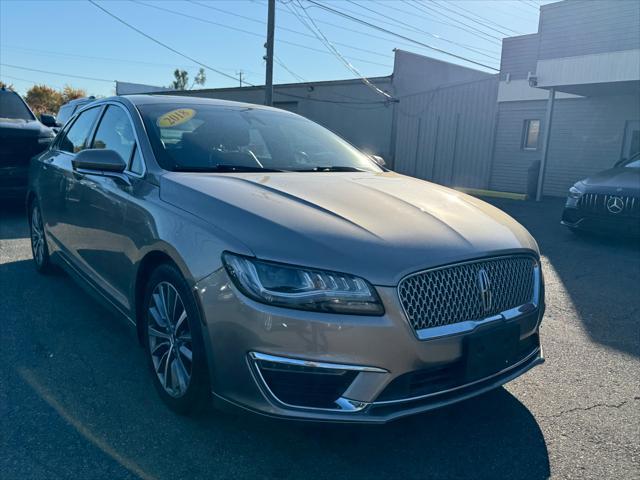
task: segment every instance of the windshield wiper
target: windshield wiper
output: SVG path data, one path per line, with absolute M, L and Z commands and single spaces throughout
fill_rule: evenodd
M 282 170 L 270 168 L 264 168 L 256 166 L 250 166 L 227 164 L 218 164 L 218 165 L 207 167 L 194 166 L 180 167 L 176 167 L 173 171 L 186 172 L 263 172 L 267 173 L 272 172 L 283 172 L 286 170 Z
M 315 166 L 307 169 L 294 170 L 297 172 L 366 172 L 367 170 L 355 167 L 349 166 Z

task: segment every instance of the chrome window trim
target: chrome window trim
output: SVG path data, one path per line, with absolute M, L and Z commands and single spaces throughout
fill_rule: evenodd
M 538 362 L 543 362 L 544 360 L 541 347 L 538 347 L 525 357 L 516 363 L 498 372 L 466 384 L 457 386 L 449 389 L 413 397 L 383 401 L 374 401 L 369 405 L 377 406 L 393 404 L 414 401 L 449 393 L 481 383 L 514 370 L 531 360 L 535 355 L 539 358 Z
M 449 264 L 412 273 L 407 275 L 400 280 L 396 289 L 396 293 L 406 321 L 409 327 L 420 341 L 470 333 L 480 326 L 499 321 L 505 321 L 513 319 L 527 313 L 530 313 L 538 309 L 540 298 L 541 279 L 540 260 L 533 255 L 525 253 L 487 257 L 468 261 Z M 535 263 L 533 268 L 534 282 L 534 289 L 531 301 L 527 303 L 485 318 L 474 320 L 469 320 L 446 325 L 415 330 L 411 324 L 411 321 L 402 300 L 399 287 L 401 283 L 410 278 L 423 274 L 464 265 L 479 263 L 485 261 L 489 261 L 519 257 L 530 257 Z
M 260 360 L 291 365 L 318 368 L 345 370 L 363 372 L 388 373 L 388 371 L 381 368 L 353 365 L 340 364 L 321 362 L 283 357 L 260 353 L 261 352 L 249 352 L 248 356 L 251 360 L 250 369 L 254 374 L 255 379 L 271 398 L 281 406 L 292 409 L 330 412 L 341 413 L 352 413 L 361 411 L 371 404 L 342 397 L 335 400 L 336 408 L 313 407 L 296 405 L 289 404 L 278 398 L 268 385 L 257 363 Z

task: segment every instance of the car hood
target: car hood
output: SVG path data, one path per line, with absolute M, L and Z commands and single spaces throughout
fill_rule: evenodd
M 587 178 L 582 182 L 586 185 L 589 192 L 610 193 L 635 193 L 637 196 L 640 189 L 640 168 L 634 168 L 618 167 L 609 169 Z
M 537 244 L 525 229 L 502 211 L 470 196 L 430 183 L 391 172 L 379 173 L 227 173 L 223 174 L 169 173 L 160 178 L 160 194 L 162 200 L 191 213 L 227 232 L 248 247 L 259 258 L 359 275 L 378 285 L 395 285 L 406 274 L 426 268 L 485 256 L 506 254 L 524 250 L 537 253 Z

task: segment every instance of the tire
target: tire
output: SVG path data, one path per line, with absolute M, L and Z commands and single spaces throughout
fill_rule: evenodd
M 162 264 L 153 271 L 145 288 L 142 313 L 144 346 L 154 385 L 163 402 L 176 413 L 183 415 L 198 413 L 206 407 L 210 398 L 210 386 L 201 326 L 201 318 L 193 294 L 177 268 L 169 264 Z
M 44 274 L 52 272 L 52 267 L 49 254 L 41 213 L 37 200 L 33 200 L 30 205 L 29 216 L 31 246 L 34 263 L 37 271 Z

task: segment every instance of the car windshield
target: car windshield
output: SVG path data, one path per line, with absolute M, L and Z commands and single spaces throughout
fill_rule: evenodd
M 220 171 L 224 172 L 245 171 L 370 171 L 377 172 L 382 171 L 370 158 L 328 130 L 304 118 L 289 113 L 258 108 L 195 104 L 183 105 L 162 103 L 139 106 L 154 152 L 162 168 L 173 171 Z
M 28 108 L 19 96 L 15 93 L 8 91 L 2 91 L 0 94 L 0 118 L 26 120 L 34 120 L 34 117 Z

